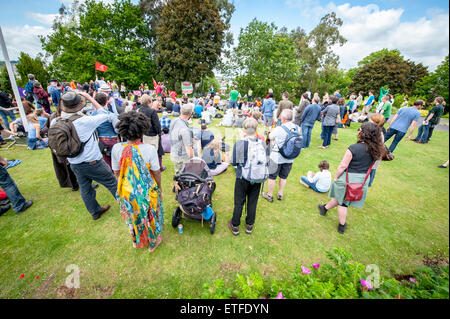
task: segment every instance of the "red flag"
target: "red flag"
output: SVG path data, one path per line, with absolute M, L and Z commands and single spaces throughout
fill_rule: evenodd
M 158 85 L 154 78 L 152 78 L 154 87 L 155 91 L 157 86 Z
M 106 65 L 102 65 L 102 64 L 96 61 L 95 64 L 95 70 L 102 71 L 100 72 L 105 72 L 109 69 L 108 68 Z
M 175 91 L 169 91 L 169 95 L 171 95 L 172 99 L 175 100 L 176 100 L 177 94 L 177 92 Z

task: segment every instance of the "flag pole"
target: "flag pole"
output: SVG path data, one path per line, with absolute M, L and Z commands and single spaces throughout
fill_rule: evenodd
M 19 108 L 19 112 L 22 119 L 24 125 L 23 125 L 26 132 L 28 131 L 28 127 L 29 126 L 25 125 L 26 116 L 17 86 L 16 81 L 10 61 L 8 53 L 4 39 L 1 26 L 0 27 L 0 42 L 2 49 L 5 62 L 11 84 L 16 101 Z M 7 124 L 6 122 L 5 125 Z

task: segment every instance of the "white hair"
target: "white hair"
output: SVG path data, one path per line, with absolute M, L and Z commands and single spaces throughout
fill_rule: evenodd
M 288 121 L 292 121 L 293 117 L 293 111 L 289 109 L 285 109 L 281 112 L 280 117 Z
M 191 115 L 193 112 L 194 107 L 193 103 L 189 103 L 185 104 L 181 106 L 181 110 L 180 110 L 182 115 Z

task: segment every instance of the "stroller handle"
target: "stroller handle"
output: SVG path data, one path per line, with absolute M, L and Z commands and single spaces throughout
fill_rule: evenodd
M 187 173 L 183 173 L 178 176 L 175 177 L 178 179 L 184 177 L 192 177 L 198 180 L 203 183 L 205 183 L 208 181 L 204 179 L 197 175 L 193 173 L 185 172 Z

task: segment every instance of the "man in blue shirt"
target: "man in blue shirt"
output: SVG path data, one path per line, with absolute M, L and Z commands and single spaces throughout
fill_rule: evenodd
M 161 128 L 162 128 L 166 127 L 170 129 L 170 126 L 171 120 L 172 119 L 168 118 L 168 114 L 167 112 L 163 112 L 162 117 L 160 119 Z
M 367 113 L 368 114 L 373 105 L 375 101 L 375 98 L 373 94 L 373 91 L 369 91 L 369 97 L 368 101 L 364 104 L 363 111 L 363 113 Z
M 302 115 L 302 119 L 301 121 L 302 125 L 303 145 L 304 148 L 308 148 L 310 144 L 311 139 L 311 135 L 315 122 L 320 119 L 322 107 L 319 105 L 320 101 L 320 97 L 315 97 L 313 100 L 313 104 L 308 105 L 305 109 Z
M 416 124 L 420 119 L 421 114 L 420 114 L 419 110 L 423 107 L 424 103 L 422 100 L 415 100 L 413 107 L 406 107 L 399 110 L 389 124 L 385 136 L 385 143 L 393 136 L 395 135 L 394 139 L 389 148 L 390 153 L 394 151 L 398 144 L 406 134 L 409 127 L 409 134 L 405 139 L 410 139 L 412 135 L 415 128 Z
M 118 121 L 117 116 L 111 113 L 106 113 L 93 116 L 83 116 L 73 121 L 73 124 L 81 142 L 85 143 L 82 153 L 75 157 L 67 158 L 79 184 L 82 199 L 93 220 L 97 220 L 104 213 L 110 208 L 110 205 L 100 206 L 96 199 L 96 193 L 92 186 L 92 181 L 94 180 L 103 185 L 110 191 L 115 199 L 117 188 L 117 181 L 111 169 L 102 158 L 95 132 L 100 125 L 106 122 L 111 123 L 115 128 Z M 61 118 L 69 118 L 75 115 L 82 115 L 82 110 L 86 104 L 86 100 L 90 101 L 97 110 L 101 110 L 102 106 L 88 94 L 84 92 L 77 93 L 73 92 L 68 92 L 61 97 Z
M 261 108 L 261 112 L 262 112 L 264 117 L 264 121 L 266 129 L 271 127 L 273 123 L 273 118 L 274 110 L 276 109 L 275 102 L 273 99 L 273 93 L 270 93 L 268 99 L 265 99 L 263 104 Z

